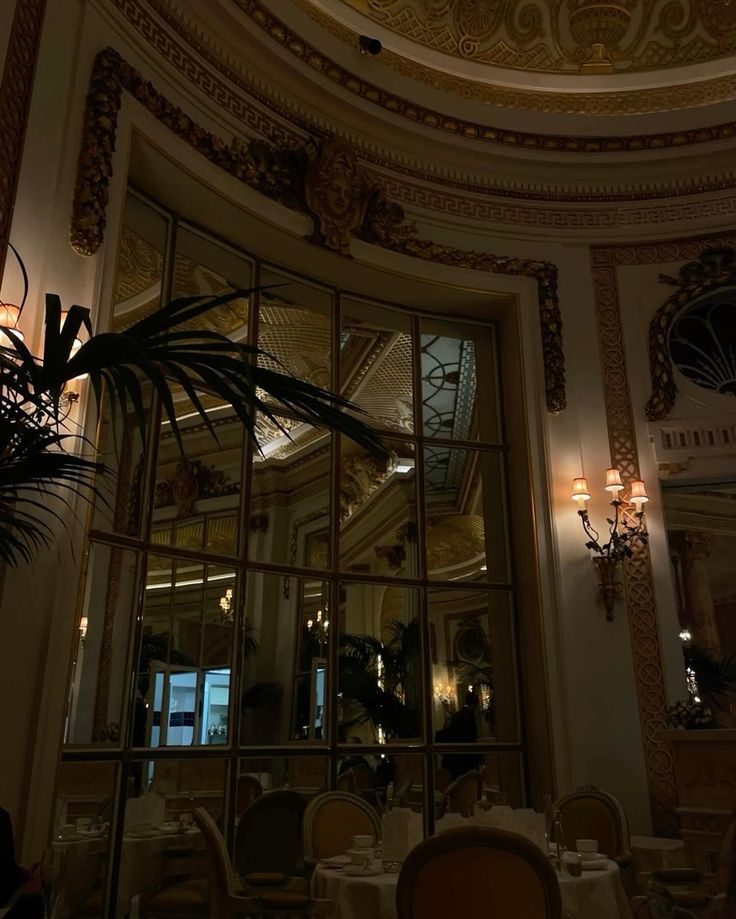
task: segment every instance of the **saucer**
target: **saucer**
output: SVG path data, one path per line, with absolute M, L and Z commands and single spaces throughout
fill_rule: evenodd
M 375 876 L 383 873 L 383 866 L 379 863 L 374 863 L 374 864 L 366 867 L 350 864 L 349 864 L 343 869 L 345 874 L 358 877 L 363 876 L 367 877 L 371 876 Z
M 587 863 L 598 862 L 607 860 L 607 856 L 602 853 L 576 853 L 582 856 L 583 863 Z

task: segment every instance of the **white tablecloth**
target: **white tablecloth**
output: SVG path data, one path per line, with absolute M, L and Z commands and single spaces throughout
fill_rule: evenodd
M 158 833 L 146 836 L 124 836 L 118 878 L 117 905 L 117 916 L 122 917 L 128 914 L 132 899 L 138 895 L 153 891 L 165 878 L 166 865 L 162 852 L 168 848 L 203 848 L 204 844 L 198 829 L 191 829 L 178 833 Z M 66 915 L 103 880 L 108 848 L 107 836 L 98 838 L 80 838 L 53 841 L 53 847 L 56 876 L 63 893 L 61 916 Z M 183 866 L 181 862 L 173 866 L 174 871 L 182 870 Z
M 383 874 L 370 877 L 356 877 L 348 875 L 343 871 L 317 865 L 312 880 L 313 895 L 333 900 L 336 904 L 335 919 L 396 919 L 395 899 L 398 874 Z M 620 881 L 618 866 L 608 861 L 605 870 L 584 872 L 581 878 L 559 877 L 563 908 L 563 916 L 567 919 L 631 919 L 632 914 Z
M 632 860 L 635 874 L 671 868 L 687 867 L 688 861 L 688 855 L 684 842 L 680 839 L 663 838 L 632 835 L 630 841 Z

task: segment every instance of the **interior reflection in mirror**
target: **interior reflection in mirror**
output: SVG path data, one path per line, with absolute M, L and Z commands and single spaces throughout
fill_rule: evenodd
M 391 577 L 395 575 L 409 577 L 418 575 L 418 547 L 417 543 L 415 453 L 413 444 L 409 442 L 385 440 L 389 455 L 385 458 L 372 455 L 346 438 L 342 438 L 340 468 L 340 566 L 343 571 L 356 571 Z
M 421 672 L 420 655 L 421 641 L 418 614 L 419 595 L 417 590 L 398 586 L 357 583 L 343 583 L 341 587 L 341 599 L 339 649 L 339 740 L 343 743 L 377 744 L 400 739 L 418 740 L 421 736 Z
M 146 594 L 140 645 L 132 745 L 153 747 L 225 744 L 229 742 L 229 707 L 233 625 L 235 616 L 236 574 L 231 568 L 151 555 L 149 559 L 145 590 Z
M 262 746 L 298 742 L 325 742 L 327 737 L 327 669 L 331 622 L 326 584 L 319 579 L 291 577 L 274 574 L 254 573 L 249 576 L 246 594 L 246 617 L 243 653 L 244 682 L 241 703 L 241 744 Z

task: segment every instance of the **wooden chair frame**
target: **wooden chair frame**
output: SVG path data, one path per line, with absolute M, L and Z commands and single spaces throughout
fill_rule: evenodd
M 359 809 L 370 818 L 373 826 L 375 839 L 379 840 L 381 833 L 381 825 L 375 809 L 362 798 L 350 793 L 337 791 L 323 792 L 311 800 L 308 804 L 304 814 L 303 827 L 303 847 L 305 862 L 313 865 L 315 861 L 313 838 L 313 824 L 320 810 L 326 805 L 335 801 L 342 801 L 350 803 Z
M 616 861 L 620 868 L 624 868 L 631 864 L 632 858 L 630 848 L 630 835 L 627 816 L 623 808 L 617 799 L 608 793 L 593 787 L 583 787 L 571 793 L 558 798 L 553 806 L 555 810 L 560 812 L 564 828 L 564 815 L 563 810 L 566 805 L 574 801 L 589 799 L 602 803 L 612 816 L 615 826 L 617 853 L 611 857 Z
M 516 855 L 528 863 L 538 876 L 544 893 L 547 919 L 561 919 L 562 909 L 560 889 L 555 871 L 547 857 L 535 844 L 518 834 L 494 828 L 478 827 L 469 827 L 447 831 L 426 839 L 410 852 L 403 865 L 398 878 L 396 899 L 398 919 L 417 919 L 413 911 L 416 883 L 420 870 L 434 859 L 452 851 L 480 847 L 499 850 Z

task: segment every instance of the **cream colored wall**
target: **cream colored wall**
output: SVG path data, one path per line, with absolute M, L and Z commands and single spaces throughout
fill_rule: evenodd
M 94 53 L 111 43 L 198 121 L 226 139 L 238 128 L 207 100 L 177 88 L 169 71 L 129 37 L 108 9 L 103 16 L 95 3 L 61 0 L 49 3 L 12 235 L 28 266 L 33 288 L 23 323 L 29 342 L 38 346 L 43 290 L 57 291 L 65 302 L 104 307 L 109 300 L 115 247 L 133 131 L 224 197 L 217 207 L 217 227 L 227 238 L 336 283 L 348 276 L 352 285 L 389 298 L 399 282 L 409 291 L 413 280 L 473 289 L 501 291 L 519 299 L 523 337 L 523 357 L 547 657 L 546 662 L 558 791 L 591 782 L 618 794 L 628 811 L 634 831 L 649 829 L 647 790 L 635 689 L 630 636 L 623 604 L 610 624 L 595 599 L 595 581 L 570 495 L 571 478 L 584 473 L 595 490 L 590 512 L 597 521 L 605 514 L 604 498 L 594 487 L 610 462 L 587 240 L 567 244 L 553 231 L 509 231 L 417 213 L 422 235 L 463 248 L 552 261 L 558 266 L 567 366 L 568 409 L 558 417 L 547 415 L 544 405 L 536 285 L 530 280 L 416 262 L 356 240 L 352 263 L 299 241 L 311 226 L 308 218 L 262 198 L 203 159 L 128 98 L 121 109 L 105 245 L 94 258 L 81 258 L 68 245 L 68 227 L 86 86 Z M 54 751 L 61 732 L 70 643 L 74 630 L 77 556 L 70 559 L 67 536 L 61 535 L 59 552 L 48 552 L 30 567 L 7 575 L 0 624 L 0 696 L 12 700 L 2 728 L 9 741 L 0 776 L 0 802 L 11 809 L 23 829 L 24 858 L 36 859 L 45 841 L 55 770 Z M 657 269 L 620 269 L 625 333 L 643 475 L 649 481 L 653 497 L 648 515 L 668 689 L 673 698 L 681 692 L 681 677 L 673 635 L 672 600 L 656 477 L 643 410 L 645 391 L 645 330 L 651 310 L 648 296 Z M 17 296 L 18 282 L 9 268 L 0 292 L 6 300 Z M 247 214 L 258 214 L 263 224 L 244 219 Z M 215 214 L 202 213 L 202 223 Z

